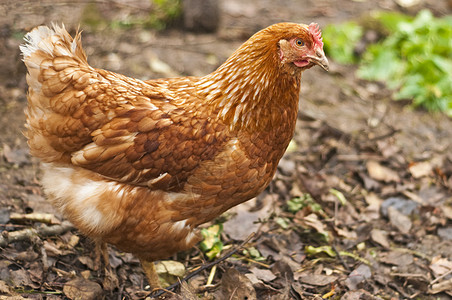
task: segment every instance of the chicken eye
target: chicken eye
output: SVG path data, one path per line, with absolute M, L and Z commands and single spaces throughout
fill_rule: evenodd
M 296 45 L 300 47 L 304 46 L 305 44 L 303 40 L 301 39 L 297 39 L 296 41 Z

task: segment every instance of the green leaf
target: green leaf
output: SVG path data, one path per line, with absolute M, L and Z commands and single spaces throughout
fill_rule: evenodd
M 243 254 L 250 257 L 254 260 L 258 261 L 262 261 L 265 260 L 265 259 L 258 250 L 254 247 L 250 247 L 243 250 Z
M 332 188 L 328 191 L 332 194 L 338 199 L 341 204 L 342 205 L 346 205 L 347 201 L 347 200 L 343 193 L 335 189 Z
M 445 111 L 449 116 L 452 98 L 452 18 L 435 18 L 429 10 L 423 10 L 414 18 L 395 13 L 378 13 L 375 18 L 391 31 L 384 40 L 367 48 L 357 72 L 358 77 L 369 80 L 377 80 L 385 82 L 388 87 L 395 90 L 394 99 L 411 99 L 414 106 L 421 106 L 432 111 Z
M 307 255 L 312 256 L 324 253 L 331 257 L 335 257 L 336 256 L 336 252 L 333 250 L 331 246 L 326 246 L 314 247 L 309 245 L 305 247 L 305 251 Z
M 223 243 L 221 240 L 221 234 L 223 230 L 222 224 L 213 225 L 206 229 L 206 228 L 201 229 L 201 233 L 204 239 L 200 244 L 200 248 L 206 255 L 210 259 L 217 257 L 221 252 L 223 248 Z
M 377 11 L 372 14 L 372 17 L 376 20 L 380 22 L 388 32 L 395 32 L 401 22 L 407 22 L 412 21 L 413 17 L 397 12 L 381 12 Z
M 325 50 L 328 56 L 340 63 L 347 64 L 355 63 L 357 61 L 357 57 L 354 54 L 354 48 L 361 38 L 363 33 L 363 28 L 354 22 L 347 22 L 340 24 L 333 24 L 326 26 L 323 30 L 323 38 L 325 46 Z
M 289 227 L 290 221 L 288 218 L 282 217 L 277 217 L 275 220 L 276 223 L 283 229 L 287 229 Z

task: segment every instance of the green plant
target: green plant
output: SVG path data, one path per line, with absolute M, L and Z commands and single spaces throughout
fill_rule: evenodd
M 153 8 L 150 14 L 149 19 L 147 23 L 150 27 L 160 30 L 167 28 L 170 24 L 176 21 L 182 14 L 182 4 L 181 0 L 152 0 L 151 3 L 153 4 L 152 8 Z
M 452 18 L 436 18 L 427 10 L 423 10 L 413 19 L 407 19 L 402 15 L 398 20 L 393 13 L 391 19 L 383 13 L 376 17 L 389 30 L 395 31 L 380 43 L 374 44 L 369 47 L 364 55 L 358 71 L 358 77 L 369 80 L 380 80 L 386 82 L 390 88 L 396 89 L 395 99 L 412 99 L 415 106 L 421 106 L 433 111 L 443 111 L 452 117 Z
M 318 213 L 323 216 L 324 212 L 321 206 L 321 205 L 316 202 L 315 201 L 310 194 L 306 193 L 305 193 L 300 196 L 296 197 L 295 197 L 287 201 L 287 211 L 291 212 L 292 213 L 296 213 L 300 210 L 308 206 L 310 210 L 315 213 Z
M 221 252 L 224 246 L 221 240 L 221 234 L 223 230 L 222 224 L 215 224 L 206 229 L 206 228 L 201 229 L 201 233 L 204 239 L 200 244 L 200 248 L 205 254 L 209 259 L 213 259 L 217 257 Z
M 330 56 L 336 61 L 343 64 L 352 64 L 358 62 L 358 57 L 354 53 L 354 48 L 361 38 L 363 33 L 363 28 L 355 22 L 351 21 L 339 25 L 335 24 L 331 24 L 326 26 L 323 30 L 323 37 L 325 50 L 328 56 Z
M 357 73 L 358 77 L 368 80 L 376 80 L 385 82 L 389 88 L 395 90 L 394 99 L 398 100 L 403 99 L 412 100 L 413 106 L 420 106 L 432 111 L 442 111 L 452 117 L 452 17 L 435 18 L 429 10 L 423 10 L 415 17 L 393 12 L 380 12 L 372 15 L 372 23 L 378 23 L 386 37 L 379 42 L 371 45 L 367 48 L 360 61 L 355 57 L 353 50 L 362 36 L 363 27 L 352 22 L 327 26 L 324 31 L 325 49 L 330 57 L 340 63 L 348 63 L 359 62 L 359 67 Z

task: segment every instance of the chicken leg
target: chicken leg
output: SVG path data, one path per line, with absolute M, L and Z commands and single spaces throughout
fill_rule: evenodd
M 155 265 L 153 261 L 149 261 L 142 259 L 140 259 L 141 264 L 149 283 L 150 287 L 151 287 L 151 291 L 155 289 L 160 289 L 162 288 L 160 282 L 159 277 L 156 271 Z
M 119 287 L 119 281 L 116 274 L 112 269 L 109 262 L 109 258 L 108 247 L 106 243 L 101 241 L 95 241 L 95 253 L 94 270 L 100 270 L 102 264 L 100 259 L 102 258 L 104 265 L 104 269 L 105 275 L 103 283 L 104 289 L 110 291 L 115 288 Z
M 101 266 L 101 257 L 102 259 L 106 268 L 109 266 L 109 257 L 107 245 L 105 242 L 99 241 L 95 241 L 95 255 L 94 268 L 95 270 L 99 270 Z

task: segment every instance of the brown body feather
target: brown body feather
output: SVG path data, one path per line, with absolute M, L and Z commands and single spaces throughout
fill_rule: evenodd
M 307 43 L 315 44 L 315 38 L 305 25 L 284 23 L 272 26 L 259 32 L 243 45 L 216 71 L 204 77 L 189 77 L 143 81 L 88 66 L 78 33 L 74 41 L 63 28 L 38 27 L 27 36 L 28 44 L 22 47 L 25 63 L 28 69 L 27 81 L 29 85 L 26 134 L 32 154 L 42 160 L 44 172 L 43 186 L 50 199 L 81 231 L 92 238 L 113 244 L 146 260 L 160 259 L 193 246 L 200 239 L 194 228 L 198 225 L 213 219 L 226 210 L 257 195 L 270 183 L 279 162 L 293 134 L 297 115 L 301 74 L 304 69 L 283 61 L 280 56 L 291 57 L 292 53 L 279 45 L 280 41 L 300 37 Z

